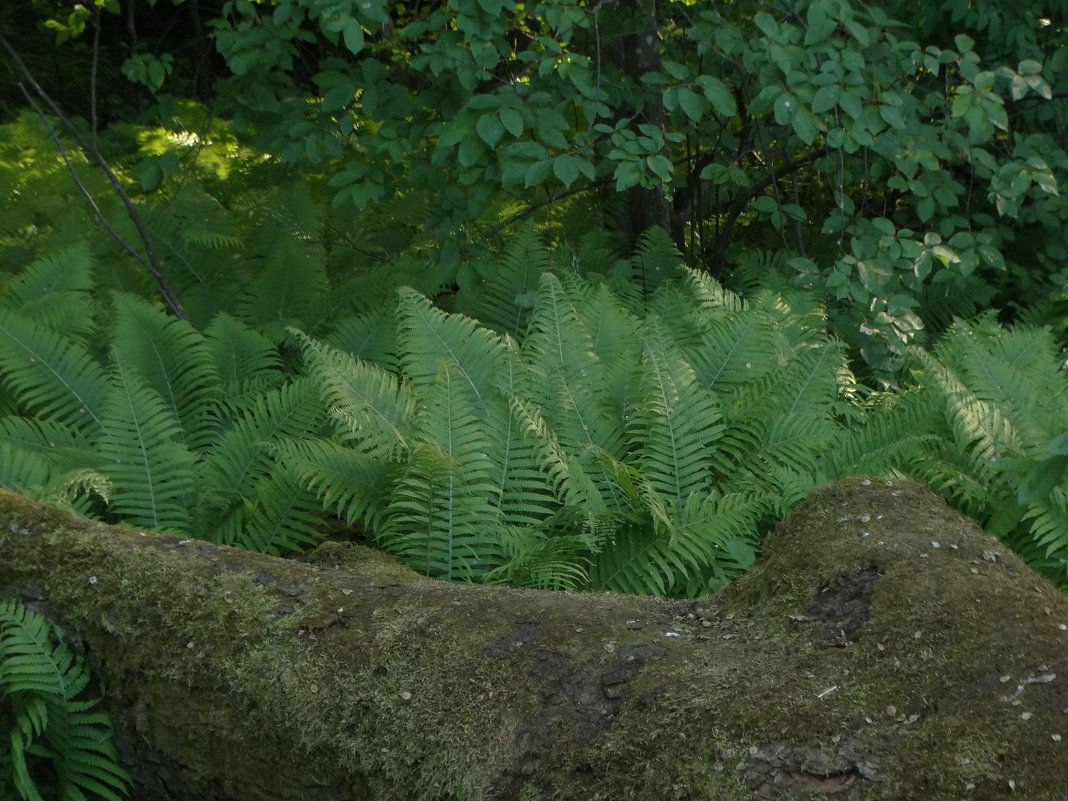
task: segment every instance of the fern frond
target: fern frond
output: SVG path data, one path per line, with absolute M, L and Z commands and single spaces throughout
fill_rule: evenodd
M 641 235 L 631 260 L 635 276 L 648 294 L 653 292 L 666 280 L 680 278 L 684 272 L 684 260 L 670 236 L 662 227 L 652 227 Z
M 637 527 L 629 527 L 619 531 L 612 542 L 595 557 L 589 573 L 589 590 L 607 590 L 637 594 L 666 594 L 670 586 L 683 576 L 696 571 L 709 554 L 674 548 L 669 535 Z
M 88 434 L 101 424 L 101 408 L 107 384 L 103 371 L 84 346 L 6 309 L 0 309 L 0 381 L 11 390 L 20 406 L 28 413 L 68 423 Z
M 954 371 L 926 352 L 915 347 L 910 352 L 915 361 L 921 365 L 927 385 L 941 394 L 946 405 L 946 413 L 953 426 L 959 441 L 975 451 L 976 455 L 986 459 L 995 459 L 1007 454 L 1022 453 L 1022 443 L 1012 423 L 997 406 L 980 399 L 961 380 Z
M 604 383 L 610 374 L 604 369 L 594 350 L 589 333 L 564 285 L 554 275 L 547 273 L 542 278 L 529 332 L 522 345 L 521 352 L 532 364 L 525 395 L 538 405 L 561 446 L 570 454 L 580 455 L 590 449 L 601 451 L 616 459 L 622 458 L 625 449 L 623 421 L 613 410 L 609 400 L 611 390 Z M 616 373 L 616 377 L 623 381 L 625 373 Z
M 242 524 L 232 544 L 247 550 L 276 555 L 301 550 L 314 545 L 321 537 L 318 527 L 321 523 L 319 512 L 321 508 L 318 498 L 306 488 L 295 470 L 276 463 L 269 474 L 263 474 L 256 480 L 253 492 L 242 498 L 244 510 L 241 520 Z
M 512 240 L 503 257 L 495 265 L 487 265 L 484 269 L 485 274 L 474 292 L 462 299 L 459 310 L 468 313 L 485 325 L 499 332 L 517 336 L 524 331 L 529 320 L 541 275 L 549 270 L 550 256 L 534 225 L 528 223 Z
M 219 425 L 213 413 L 221 396 L 219 375 L 204 337 L 186 321 L 170 317 L 160 309 L 136 297 L 123 293 L 114 293 L 115 319 L 112 331 L 112 342 L 121 352 L 124 363 L 143 378 L 160 396 L 178 424 L 177 441 L 194 451 L 201 451 L 217 438 Z
M 576 305 L 576 314 L 589 338 L 590 345 L 598 360 L 603 364 L 611 364 L 620 359 L 630 359 L 640 348 L 639 330 L 636 317 L 619 299 L 617 294 L 608 285 L 602 284 Z
M 704 386 L 719 392 L 731 392 L 740 385 L 755 381 L 781 368 L 779 356 L 780 336 L 770 319 L 757 309 L 741 313 L 725 314 L 718 310 L 709 313 L 705 313 L 698 345 L 686 350 L 698 381 Z
M 639 381 L 641 390 L 631 414 L 627 432 L 631 452 L 628 458 L 651 483 L 658 493 L 679 510 L 693 493 L 710 489 L 712 462 L 710 456 L 723 429 L 718 403 L 713 395 L 698 383 L 692 369 L 670 343 L 660 320 L 653 318 L 646 321 L 645 344 Z
M 0 440 L 0 487 L 13 492 L 39 499 L 44 485 L 48 482 L 52 472 L 48 463 L 40 455 L 19 447 L 10 442 Z
M 351 524 L 384 507 L 392 483 L 400 468 L 375 457 L 321 438 L 306 438 L 299 440 L 284 441 L 274 448 L 280 459 L 319 500 L 324 509 L 332 509 L 341 518 Z
M 83 334 L 93 326 L 93 305 L 89 293 L 93 286 L 93 271 L 95 264 L 87 239 L 80 239 L 73 244 L 51 249 L 21 270 L 16 276 L 0 285 L 0 304 L 56 332 Z
M 240 541 L 244 518 L 244 498 L 252 496 L 260 479 L 269 474 L 274 463 L 274 448 L 283 442 L 320 434 L 325 422 L 325 410 L 317 388 L 307 379 L 298 379 L 289 384 L 258 394 L 243 405 L 234 424 L 197 465 L 197 486 L 202 498 L 197 509 L 197 530 L 218 538 L 213 541 L 229 544 Z
M 740 296 L 724 287 L 706 272 L 697 270 L 687 269 L 685 273 L 685 283 L 688 289 L 704 314 L 717 317 L 722 316 L 723 312 L 742 312 L 746 307 L 746 303 Z
M 861 424 L 846 431 L 838 441 L 837 446 L 828 456 L 825 479 L 831 481 L 848 475 L 881 474 L 890 469 L 908 473 L 911 466 L 927 456 L 933 447 L 949 432 L 934 394 L 919 388 L 911 389 L 882 397 L 879 402 L 869 408 Z
M 753 523 L 762 505 L 750 496 L 695 493 L 684 504 L 670 527 L 658 532 L 649 528 L 635 527 L 624 530 L 613 543 L 596 557 L 590 572 L 590 589 L 602 589 L 645 594 L 681 594 L 687 586 L 696 593 L 736 575 L 753 561 L 756 537 Z
M 266 389 L 279 386 L 282 382 L 281 362 L 277 350 L 271 341 L 228 314 L 222 313 L 214 318 L 205 331 L 208 347 L 220 378 L 222 395 L 232 404 L 240 405 L 244 400 Z
M 397 331 L 395 314 L 380 309 L 359 316 L 343 319 L 337 322 L 331 332 L 323 337 L 324 342 L 365 362 L 377 364 L 394 372 L 398 371 L 396 352 Z
M 499 365 L 506 356 L 504 343 L 498 335 L 480 326 L 473 320 L 462 315 L 449 315 L 433 307 L 427 299 L 413 290 L 404 288 L 399 291 L 398 336 L 402 350 L 400 364 L 403 375 L 419 393 L 429 392 L 440 380 L 443 364 L 450 371 L 455 370 L 456 387 L 466 392 L 479 413 L 484 413 L 488 400 L 495 392 L 494 388 L 499 379 Z
M 427 388 L 408 462 L 392 493 L 389 505 L 374 522 L 374 534 L 384 547 L 399 556 L 409 566 L 424 573 L 458 580 L 479 581 L 504 560 L 497 530 L 501 513 L 491 502 L 498 490 L 493 481 L 494 464 L 487 454 L 493 446 L 482 423 L 484 400 L 472 396 L 470 378 L 455 366 L 442 362 L 436 382 Z
M 503 533 L 502 539 L 507 561 L 485 576 L 485 583 L 553 590 L 575 590 L 588 583 L 589 543 L 585 537 L 577 535 L 550 536 L 545 532 L 537 529 L 508 527 Z
M 74 656 L 62 642 L 59 629 L 50 625 L 44 617 L 12 601 L 0 602 L 0 693 L 14 713 L 15 719 L 10 735 L 14 787 L 24 799 L 41 799 L 27 764 L 27 755 L 43 755 L 50 758 L 55 772 L 59 797 L 65 799 L 86 799 L 86 791 L 106 801 L 118 801 L 128 793 L 129 777 L 118 763 L 118 756 L 111 740 L 110 722 L 106 715 L 92 711 L 98 700 L 77 700 L 90 681 L 83 660 Z
M 1065 430 L 1065 421 L 1068 417 L 1068 379 L 1063 370 L 1054 369 L 1059 348 L 1048 330 L 1018 326 L 1008 330 L 1001 327 L 992 315 L 986 315 L 971 323 L 957 322 L 935 351 L 943 362 L 956 367 L 964 384 L 973 391 L 978 399 L 995 407 L 1011 422 L 1019 437 L 1020 445 L 1030 456 L 1042 451 L 1047 441 Z
M 495 511 L 488 501 L 493 489 L 489 476 L 490 466 L 482 453 L 474 449 L 463 455 L 447 452 L 435 445 L 421 443 L 414 448 L 403 473 L 394 486 L 389 505 L 375 520 L 373 526 L 376 542 L 414 569 L 424 574 L 448 580 L 478 582 L 504 561 L 504 550 L 497 538 Z
M 358 451 L 395 461 L 408 449 L 416 414 L 416 402 L 408 388 L 396 375 L 376 366 L 356 359 L 349 355 L 294 331 L 302 343 L 310 375 L 322 390 L 331 406 L 331 414 L 342 424 L 345 440 L 353 442 Z
M 193 482 L 193 454 L 177 440 L 181 432 L 178 423 L 159 395 L 130 370 L 118 352 L 113 350 L 111 386 L 103 407 L 100 444 L 101 471 L 112 484 L 109 511 L 120 515 L 131 524 L 176 533 L 187 533 L 189 524 L 188 508 Z
M 1057 487 L 1040 503 L 1032 504 L 1026 511 L 1024 518 L 1031 521 L 1027 530 L 1027 535 L 1037 548 L 1041 549 L 1046 557 L 1068 550 L 1068 498 L 1068 491 L 1063 487 Z
M 286 328 L 290 326 L 311 330 L 309 323 L 321 319 L 322 308 L 326 305 L 329 286 L 324 262 L 297 238 L 283 237 L 276 241 L 266 263 L 261 267 L 252 281 L 246 284 L 238 305 L 238 315 L 245 322 L 256 327 L 275 342 L 280 341 Z

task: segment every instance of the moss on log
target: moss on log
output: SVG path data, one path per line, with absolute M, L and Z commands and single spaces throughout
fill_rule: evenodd
M 917 485 L 855 479 L 819 489 L 767 539 L 765 556 L 751 572 L 715 596 L 687 602 L 609 594 L 588 595 L 452 585 L 421 578 L 378 554 L 330 542 L 299 562 L 91 522 L 0 492 L 0 597 L 21 599 L 68 628 L 105 681 L 121 754 L 142 798 L 206 801 L 255 799 L 499 801 L 724 799 L 984 799 L 1010 796 L 1063 801 L 1068 780 L 1068 600 L 999 544 Z

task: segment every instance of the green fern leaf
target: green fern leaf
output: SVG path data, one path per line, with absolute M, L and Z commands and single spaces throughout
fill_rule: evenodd
M 318 437 L 299 440 L 285 441 L 276 446 L 275 451 L 287 467 L 295 472 L 300 481 L 315 494 L 325 509 L 332 509 L 350 525 L 375 511 L 383 509 L 392 481 L 396 479 L 397 467 L 371 455 Z
M 272 342 L 228 314 L 223 313 L 216 316 L 205 330 L 208 347 L 220 378 L 222 394 L 231 405 L 239 405 L 249 398 L 266 389 L 279 386 L 282 382 L 281 360 Z
M 43 488 L 51 476 L 52 472 L 48 463 L 37 454 L 18 447 L 13 443 L 0 440 L 0 487 L 33 498 L 39 498 Z
M 418 393 L 430 392 L 440 379 L 443 365 L 450 371 L 455 370 L 456 388 L 466 392 L 480 414 L 484 412 L 487 399 L 495 393 L 494 387 L 499 380 L 500 363 L 506 356 L 504 342 L 494 333 L 478 326 L 475 321 L 461 315 L 448 315 L 431 306 L 428 300 L 413 290 L 404 288 L 399 291 L 398 332 L 401 348 L 400 367 L 404 376 Z
M 329 287 L 324 264 L 318 254 L 314 252 L 301 239 L 284 237 L 276 241 L 266 263 L 261 267 L 252 281 L 246 284 L 238 305 L 238 316 L 247 323 L 258 328 L 273 341 L 282 341 L 286 327 L 292 326 L 312 330 L 310 323 L 320 320 L 327 301 Z
M 13 393 L 22 409 L 31 414 L 68 423 L 88 434 L 101 424 L 101 408 L 107 384 L 103 371 L 81 344 L 65 338 L 8 310 L 0 309 L 0 379 Z
M 955 372 L 921 349 L 915 348 L 911 352 L 914 359 L 922 366 L 930 388 L 940 392 L 946 405 L 947 414 L 952 422 L 958 439 L 970 448 L 974 448 L 977 455 L 985 459 L 995 459 L 1005 454 L 1022 452 L 1022 444 L 1014 427 L 997 406 L 982 400 L 963 383 Z
M 416 411 L 415 398 L 397 376 L 377 366 L 364 362 L 294 331 L 301 341 L 311 376 L 322 390 L 331 406 L 331 413 L 342 425 L 345 439 L 353 443 L 358 451 L 397 461 L 408 447 L 414 424 Z
M 528 223 L 512 240 L 502 259 L 486 271 L 475 292 L 463 294 L 459 310 L 468 313 L 487 326 L 499 332 L 517 336 L 524 331 L 529 320 L 541 275 L 549 269 L 549 254 L 533 225 Z
M 93 305 L 89 293 L 93 285 L 94 260 L 86 239 L 80 239 L 73 244 L 51 249 L 21 270 L 17 276 L 0 285 L 0 304 L 43 326 L 64 334 L 85 334 L 93 325 Z
M 323 338 L 326 343 L 363 361 L 376 364 L 394 372 L 398 371 L 397 359 L 395 354 L 397 335 L 395 314 L 382 310 L 378 310 L 354 317 L 338 321 L 331 332 Z
M 439 378 L 429 392 L 418 422 L 417 438 L 421 443 L 414 446 L 404 472 L 394 488 L 390 504 L 374 527 L 375 538 L 412 568 L 429 575 L 455 580 L 478 581 L 503 561 L 503 549 L 494 534 L 499 514 L 489 502 L 496 488 L 492 482 L 492 464 L 487 454 L 491 447 L 480 424 L 478 399 L 471 397 L 470 375 L 464 375 L 459 368 L 442 365 Z
M 44 756 L 51 760 L 56 776 L 56 789 L 61 799 L 85 799 L 85 792 L 93 793 L 106 801 L 118 801 L 128 793 L 129 777 L 119 765 L 107 716 L 91 711 L 97 704 L 96 700 L 77 700 L 90 681 L 82 659 L 74 656 L 61 641 L 61 632 L 40 615 L 10 601 L 0 603 L 0 693 L 16 716 L 10 736 L 12 777 L 15 788 L 23 799 L 41 799 L 27 762 L 27 756 Z
M 243 404 L 233 425 L 196 466 L 196 484 L 201 497 L 196 509 L 196 530 L 207 533 L 215 542 L 232 545 L 244 542 L 248 513 L 245 499 L 255 497 L 261 481 L 268 480 L 275 465 L 275 449 L 287 442 L 320 435 L 325 424 L 323 403 L 316 386 L 307 379 L 298 379 L 287 385 L 258 394 Z
M 187 533 L 189 524 L 188 508 L 193 479 L 193 455 L 177 441 L 180 431 L 177 421 L 161 398 L 128 368 L 117 351 L 112 351 L 112 385 L 104 404 L 99 449 L 102 461 L 101 471 L 112 484 L 109 510 L 124 517 L 130 524 L 175 533 Z
M 161 397 L 179 425 L 177 440 L 191 450 L 203 450 L 217 438 L 219 426 L 214 414 L 220 395 L 220 379 L 205 338 L 187 322 L 167 316 L 162 310 L 128 294 L 114 292 L 115 320 L 112 331 L 112 341 L 121 351 L 124 363 L 143 378 Z
M 248 550 L 276 555 L 305 549 L 315 544 L 320 538 L 320 503 L 314 494 L 306 489 L 295 470 L 276 464 L 270 474 L 263 475 L 256 483 L 254 492 L 243 500 L 245 513 L 242 517 L 242 526 L 234 541 L 237 546 Z
M 653 292 L 665 281 L 680 278 L 684 273 L 684 259 L 668 233 L 660 227 L 654 227 L 644 232 L 641 236 L 632 259 L 633 272 L 647 293 Z
M 709 491 L 713 463 L 710 456 L 723 429 L 718 403 L 713 395 L 698 383 L 692 369 L 670 343 L 660 320 L 653 318 L 646 321 L 645 347 L 639 378 L 641 390 L 631 414 L 627 432 L 631 452 L 628 458 L 646 478 L 660 495 L 677 509 L 681 509 L 692 494 Z

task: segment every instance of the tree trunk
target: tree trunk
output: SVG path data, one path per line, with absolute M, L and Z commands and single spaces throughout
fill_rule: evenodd
M 641 77 L 650 72 L 659 72 L 661 68 L 660 48 L 661 36 L 657 19 L 655 2 L 650 0 L 621 0 L 617 12 L 624 28 L 628 30 L 608 51 L 616 68 L 628 79 L 630 86 L 642 86 Z M 627 238 L 633 248 L 645 231 L 658 226 L 672 233 L 669 201 L 662 190 L 635 186 L 625 191 L 623 199 L 624 210 L 617 223 L 617 227 Z M 636 94 L 632 99 L 634 105 L 622 107 L 618 112 L 620 116 L 635 117 L 637 123 L 650 124 L 664 131 L 666 121 L 665 110 L 658 100 L 648 102 Z
M 818 490 L 767 539 L 765 559 L 718 595 L 692 601 L 452 585 L 419 577 L 380 554 L 329 542 L 300 562 L 91 522 L 0 492 L 0 597 L 21 599 L 64 626 L 104 680 L 121 756 L 137 784 L 137 799 L 346 799 L 471 801 L 733 799 L 984 799 L 1008 797 L 1063 800 L 1068 786 L 1068 600 L 1005 549 L 916 485 L 854 479 Z

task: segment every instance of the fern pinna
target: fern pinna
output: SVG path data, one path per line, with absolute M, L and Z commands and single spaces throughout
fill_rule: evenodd
M 14 601 L 0 602 L 0 730 L 10 731 L 10 737 L 0 738 L 0 796 L 28 801 L 43 801 L 42 789 L 51 790 L 60 801 L 84 801 L 88 798 L 117 801 L 128 793 L 129 777 L 118 763 L 118 756 L 111 740 L 110 722 L 106 714 L 94 710 L 99 701 L 82 699 L 90 678 L 84 662 L 63 644 L 60 631 L 41 615 Z M 33 765 L 49 760 L 54 778 L 48 781 L 50 788 L 39 788 Z

